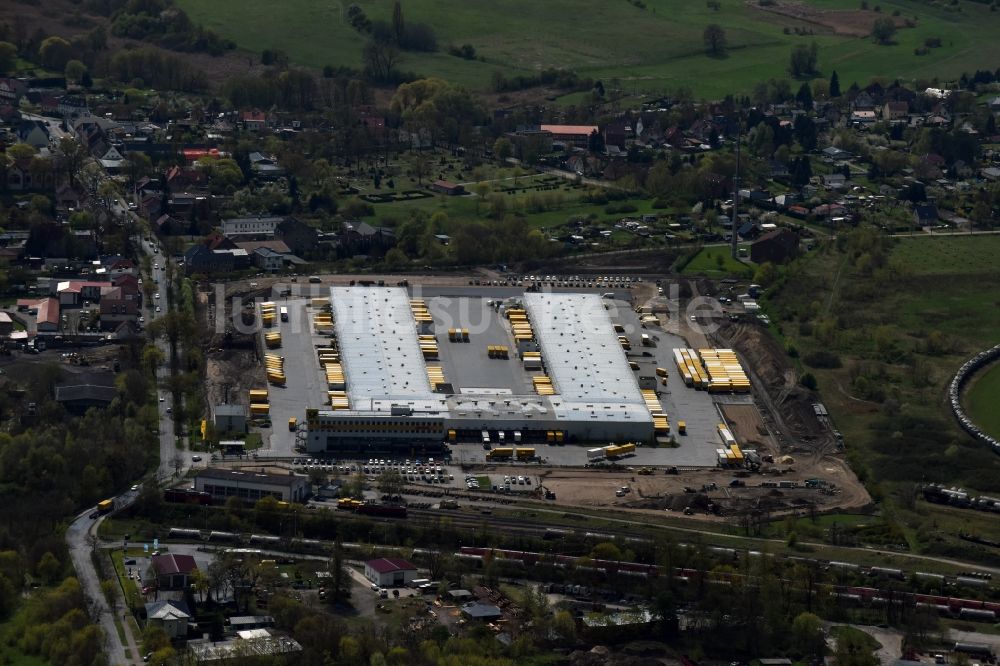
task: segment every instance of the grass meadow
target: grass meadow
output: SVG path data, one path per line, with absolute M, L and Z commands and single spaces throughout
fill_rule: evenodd
M 979 550 L 956 536 L 963 531 L 999 537 L 1000 525 L 986 515 L 964 510 L 957 512 L 962 520 L 948 519 L 940 508 L 915 500 L 919 483 L 936 482 L 967 487 L 973 492 L 991 494 L 1000 491 L 996 456 L 958 429 L 946 402 L 946 387 L 957 368 L 973 353 L 996 343 L 996 331 L 1000 329 L 1000 267 L 994 259 L 1000 237 L 905 238 L 895 242 L 888 257 L 896 276 L 887 279 L 861 273 L 846 255 L 829 244 L 807 255 L 793 268 L 784 286 L 766 298 L 765 305 L 787 347 L 796 349 L 802 371 L 816 375 L 822 399 L 845 438 L 849 460 L 876 498 L 887 500 L 882 504 L 893 540 L 921 553 L 953 554 Z M 807 363 L 814 352 L 833 352 L 841 367 L 813 367 Z M 1000 394 L 1000 372 L 996 373 L 994 395 Z M 939 340 L 939 348 L 930 350 L 929 340 Z
M 400 68 L 425 76 L 437 76 L 476 90 L 486 90 L 495 71 L 510 75 L 556 66 L 619 85 L 628 92 L 662 92 L 688 86 L 696 95 L 712 98 L 729 93 L 748 92 L 757 81 L 786 77 L 790 50 L 795 44 L 816 42 L 820 49 L 819 68 L 823 78 L 836 68 L 845 89 L 853 80 L 863 84 L 874 76 L 909 80 L 955 77 L 962 72 L 990 66 L 1000 60 L 1000 40 L 994 39 L 1000 24 L 1000 15 L 975 2 L 959 2 L 960 12 L 913 0 L 880 1 L 881 12 L 915 20 L 915 27 L 898 31 L 895 44 L 880 47 L 867 38 L 838 36 L 818 25 L 766 11 L 742 0 L 721 0 L 718 12 L 699 1 L 645 0 L 645 10 L 623 0 L 593 2 L 502 0 L 486 3 L 470 3 L 453 0 L 405 0 L 402 4 L 405 19 L 433 26 L 442 49 L 435 53 L 406 53 Z M 288 0 L 278 3 L 261 0 L 177 0 L 193 19 L 235 41 L 241 48 L 256 54 L 267 48 L 285 49 L 294 63 L 319 68 L 327 64 L 360 67 L 363 38 L 343 18 L 348 4 L 342 0 Z M 729 50 L 727 57 L 715 58 L 704 55 L 702 31 L 711 22 L 725 28 Z M 393 4 L 392 0 L 356 0 L 371 19 L 390 20 Z M 860 3 L 853 0 L 809 0 L 808 4 L 825 9 L 857 10 Z M 478 59 L 467 60 L 446 54 L 448 45 L 474 45 Z M 922 57 L 913 54 L 927 37 L 939 37 L 943 46 Z M 795 36 L 794 28 L 814 29 L 815 35 Z

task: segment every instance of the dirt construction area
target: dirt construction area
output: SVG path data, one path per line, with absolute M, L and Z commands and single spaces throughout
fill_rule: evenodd
M 835 34 L 852 37 L 865 37 L 869 35 L 876 20 L 886 15 L 872 10 L 840 10 L 824 9 L 801 2 L 777 2 L 763 6 L 755 0 L 747 3 L 750 7 L 784 16 L 824 28 Z M 906 26 L 905 20 L 900 17 L 893 17 L 898 28 Z
M 832 464 L 822 471 L 811 467 L 808 471 L 797 469 L 793 460 L 792 464 L 769 466 L 763 473 L 750 475 L 736 470 L 710 469 L 683 472 L 678 475 L 665 474 L 661 469 L 648 476 L 627 468 L 621 471 L 560 468 L 539 472 L 543 486 L 556 494 L 558 505 L 655 511 L 669 511 L 683 514 L 724 518 L 752 510 L 765 512 L 773 517 L 794 513 L 860 510 L 870 504 L 870 498 L 851 473 L 843 465 Z M 816 478 L 812 473 L 823 471 L 821 485 L 806 487 L 806 480 Z M 795 486 L 782 488 L 761 485 L 781 483 Z M 628 487 L 623 496 L 617 493 Z M 733 482 L 744 485 L 731 486 Z

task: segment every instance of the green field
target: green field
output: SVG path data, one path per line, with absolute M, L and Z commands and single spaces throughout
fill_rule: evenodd
M 748 92 L 757 81 L 785 77 L 790 49 L 796 44 L 816 42 L 820 48 L 819 67 L 824 78 L 835 68 L 845 89 L 853 80 L 865 84 L 873 75 L 908 80 L 958 76 L 959 72 L 988 67 L 1000 59 L 1000 41 L 994 38 L 1000 23 L 1000 14 L 990 13 L 986 5 L 962 1 L 955 12 L 913 0 L 878 2 L 884 15 L 898 10 L 903 18 L 917 17 L 916 26 L 898 31 L 895 45 L 878 46 L 869 39 L 835 36 L 825 27 L 763 10 L 742 0 L 722 0 L 719 12 L 708 8 L 705 3 L 676 0 L 645 0 L 645 10 L 622 0 L 581 3 L 564 0 L 541 2 L 499 0 L 489 3 L 465 3 L 454 0 L 403 0 L 405 20 L 429 24 L 435 29 L 441 49 L 435 54 L 406 53 L 400 69 L 426 76 L 436 76 L 477 89 L 486 89 L 495 70 L 511 75 L 555 66 L 609 82 L 618 79 L 624 92 L 663 92 L 685 85 L 701 96 L 716 97 L 732 92 Z M 294 0 L 278 3 L 261 0 L 177 0 L 191 16 L 254 54 L 271 47 L 285 50 L 295 63 L 317 68 L 328 64 L 359 67 L 363 39 L 342 17 L 348 3 Z M 712 58 L 705 56 L 701 31 L 711 22 L 726 29 L 729 57 Z M 370 19 L 390 20 L 393 4 L 390 0 L 357 0 Z M 851 0 L 811 0 L 807 3 L 826 9 L 858 9 L 859 2 Z M 446 54 L 448 45 L 474 45 L 478 59 L 466 60 Z M 913 53 L 930 36 L 940 37 L 943 46 L 922 57 Z M 795 36 L 795 27 L 813 29 L 815 35 Z
M 997 267 L 996 257 L 1000 256 L 1000 235 L 977 235 L 973 236 L 942 236 L 923 238 L 901 238 L 893 251 L 892 256 L 905 269 L 919 275 L 979 274 L 991 266 Z M 1000 268 L 995 268 L 994 272 L 999 272 Z
M 980 428 L 995 437 L 1000 437 L 1000 412 L 997 408 L 1000 403 L 1000 365 L 993 365 L 975 379 L 969 389 L 966 399 L 967 408 L 970 416 Z
M 730 248 L 726 246 L 714 246 L 702 249 L 684 268 L 682 272 L 686 275 L 702 275 L 713 278 L 721 278 L 737 276 L 746 277 L 752 275 L 754 269 L 752 264 L 747 261 L 739 261 L 732 258 Z

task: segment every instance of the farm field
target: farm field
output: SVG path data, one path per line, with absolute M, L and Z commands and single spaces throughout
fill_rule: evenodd
M 995 437 L 1000 437 L 1000 412 L 997 408 L 1000 403 L 1000 365 L 995 364 L 984 371 L 975 378 L 969 388 L 965 400 L 970 417 L 984 430 L 989 434 Z
M 686 86 L 699 96 L 716 97 L 732 92 L 749 92 L 758 81 L 786 77 L 789 52 L 795 44 L 817 42 L 821 77 L 836 69 L 844 86 L 879 76 L 908 80 L 953 77 L 1000 60 L 1000 41 L 993 38 L 1000 23 L 1000 14 L 989 12 L 988 5 L 963 1 L 958 12 L 912 0 L 892 0 L 880 3 L 883 16 L 899 11 L 899 22 L 917 17 L 913 28 L 900 28 L 894 45 L 880 46 L 863 36 L 834 33 L 847 31 L 843 25 L 867 25 L 880 14 L 856 11 L 860 4 L 851 0 L 809 0 L 805 12 L 780 3 L 766 10 L 740 0 L 721 0 L 718 12 L 703 3 L 674 0 L 646 0 L 645 10 L 623 1 L 589 3 L 586 10 L 567 0 L 531 4 L 522 0 L 500 0 L 486 4 L 459 3 L 454 0 L 407 0 L 401 4 L 407 21 L 426 23 L 435 29 L 441 49 L 435 53 L 406 53 L 398 68 L 424 76 L 437 76 L 479 91 L 488 89 L 494 71 L 509 76 L 554 67 L 573 70 L 581 75 L 618 83 L 625 92 L 663 92 Z M 177 0 L 191 17 L 234 41 L 245 50 L 259 54 L 265 48 L 284 49 L 294 63 L 317 68 L 329 65 L 360 68 L 364 37 L 351 28 L 342 14 L 347 4 L 300 0 L 275 3 L 262 0 Z M 705 56 L 701 33 L 710 22 L 726 29 L 729 57 L 713 58 Z M 357 2 L 372 20 L 390 20 L 393 4 L 388 0 L 361 0 Z M 477 59 L 467 60 L 446 54 L 448 46 L 468 43 L 476 48 Z M 943 46 L 922 57 L 913 52 L 928 37 L 940 37 Z M 795 35 L 796 27 L 815 34 Z M 829 14 L 827 10 L 845 10 L 850 14 Z

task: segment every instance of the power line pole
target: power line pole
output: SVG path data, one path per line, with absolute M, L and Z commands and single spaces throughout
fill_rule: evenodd
M 731 242 L 731 252 L 733 260 L 738 260 L 738 236 L 737 232 L 739 189 L 740 167 L 741 135 L 741 121 L 738 117 L 737 122 L 736 161 L 734 180 L 734 193 L 732 211 Z

